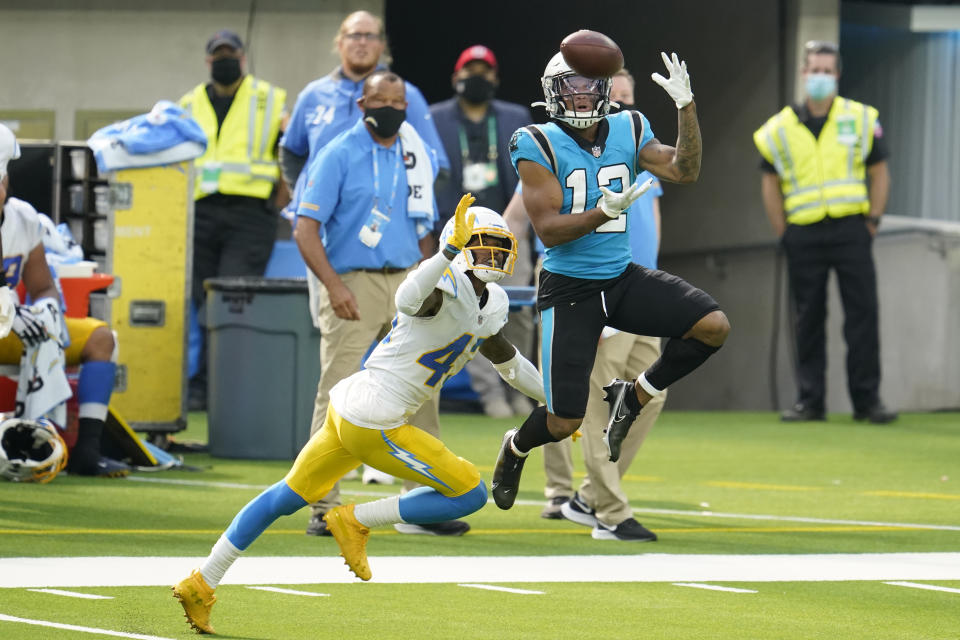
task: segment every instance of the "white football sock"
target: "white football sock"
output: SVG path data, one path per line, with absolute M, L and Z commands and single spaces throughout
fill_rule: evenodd
M 394 496 L 374 501 L 355 505 L 354 515 L 360 523 L 367 527 L 373 527 L 404 522 L 400 515 L 399 504 L 400 496 Z
M 224 534 L 218 540 L 212 549 L 210 554 L 200 568 L 201 574 L 208 585 L 215 590 L 225 573 L 240 555 L 242 551 L 236 548 Z

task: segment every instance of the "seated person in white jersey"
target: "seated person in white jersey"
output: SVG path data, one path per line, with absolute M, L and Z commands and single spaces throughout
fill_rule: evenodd
M 628 208 L 653 182 L 635 183 L 638 172 L 646 170 L 663 181 L 693 183 L 699 176 L 701 153 L 700 132 L 685 62 L 661 54 L 671 77 L 652 76 L 668 93 L 678 108 L 678 138 L 675 148 L 657 141 L 645 116 L 632 110 L 609 115 L 611 78 L 586 78 L 573 71 L 558 52 L 547 64 L 541 82 L 550 123 L 519 128 L 511 140 L 509 153 L 520 177 L 524 205 L 536 233 L 547 247 L 536 300 L 542 326 L 541 359 L 547 406 L 535 409 L 519 429 L 510 429 L 503 438 L 491 485 L 495 503 L 508 510 L 516 499 L 523 464 L 531 448 L 564 439 L 578 429 L 585 415 L 591 371 L 604 325 L 637 335 L 669 338 L 660 358 L 633 380 L 615 380 L 605 388 L 611 414 L 604 437 L 611 462 L 619 460 L 621 444 L 644 404 L 699 366 L 724 343 L 730 327 L 726 317 L 712 297 L 672 274 L 644 268 L 631 262 Z
M 286 477 L 259 495 L 240 511 L 201 566 L 173 588 L 193 628 L 211 634 L 210 613 L 216 598 L 213 593 L 227 569 L 260 534 L 281 515 L 290 515 L 326 493 L 338 479 L 363 462 L 399 478 L 411 479 L 424 485 L 405 494 L 358 505 L 348 504 L 332 508 L 324 517 L 351 571 L 365 581 L 372 577 L 365 550 L 371 527 L 403 523 L 431 523 L 462 517 L 479 510 L 487 501 L 487 490 L 474 464 L 449 451 L 441 441 L 408 423 L 410 417 L 478 352 L 488 358 L 507 382 L 536 401 L 543 402 L 543 381 L 537 369 L 501 334 L 510 307 L 506 292 L 495 282 L 511 273 L 516 259 L 516 240 L 499 214 L 483 207 L 469 208 L 474 198 L 466 194 L 440 236 L 441 250 L 408 275 L 396 293 L 397 316 L 389 333 L 375 348 L 362 370 L 340 381 L 331 391 L 325 423 L 303 448 Z

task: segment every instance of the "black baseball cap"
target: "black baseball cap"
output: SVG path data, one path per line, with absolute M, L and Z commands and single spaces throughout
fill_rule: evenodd
M 236 50 L 243 50 L 243 44 L 239 35 L 232 31 L 224 29 L 217 32 L 208 40 L 206 47 L 207 54 L 212 54 L 219 46 L 228 46 Z

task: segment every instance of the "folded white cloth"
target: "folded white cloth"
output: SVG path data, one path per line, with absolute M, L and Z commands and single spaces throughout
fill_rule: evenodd
M 399 134 L 407 174 L 408 192 L 407 210 L 408 216 L 416 220 L 418 234 L 422 235 L 433 228 L 436 212 L 433 188 L 433 184 L 436 173 L 434 157 L 413 126 L 406 121 L 400 125 Z

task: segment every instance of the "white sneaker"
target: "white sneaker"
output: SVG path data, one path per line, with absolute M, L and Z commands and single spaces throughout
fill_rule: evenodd
M 590 527 L 596 527 L 598 522 L 595 515 L 595 511 L 580 499 L 578 493 L 574 493 L 574 496 L 568 501 L 561 505 L 560 511 L 564 518 L 573 522 Z
M 364 465 L 364 468 L 362 476 L 362 484 L 378 484 L 389 485 L 394 484 L 396 478 L 393 476 L 368 465 Z

